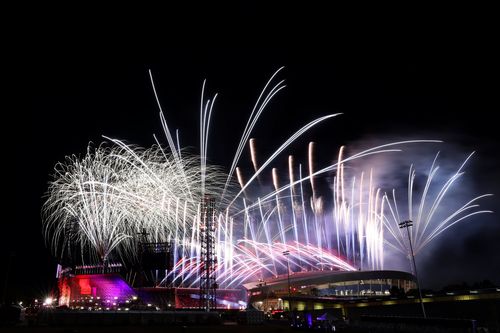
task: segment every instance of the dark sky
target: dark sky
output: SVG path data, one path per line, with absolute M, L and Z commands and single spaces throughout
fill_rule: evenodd
M 71 16 L 43 17 L 34 13 L 17 23 L 27 23 L 28 31 L 13 34 L 10 60 L 4 63 L 13 102 L 3 110 L 4 164 L 8 166 L 5 216 L 1 235 L 2 263 L 8 263 L 9 252 L 14 254 L 8 288 L 15 295 L 43 293 L 54 284 L 55 262 L 44 245 L 41 233 L 40 207 L 54 164 L 70 154 L 83 154 L 89 141 L 102 142 L 102 134 L 144 146 L 154 143 L 152 133 L 161 134 L 161 128 L 147 70 L 152 69 L 169 125 L 181 130 L 181 142 L 197 147 L 199 97 L 203 78 L 207 79 L 208 93 L 221 93 L 216 107 L 210 159 L 227 167 L 254 101 L 270 75 L 281 66 L 287 66 L 279 77 L 286 80 L 287 88 L 272 102 L 253 133 L 259 141 L 276 148 L 287 136 L 316 117 L 337 111 L 345 115 L 321 126 L 291 147 L 299 157 L 304 154 L 308 140 L 317 141 L 320 155 L 328 161 L 341 144 L 355 144 L 368 138 L 390 141 L 394 138 L 436 138 L 452 142 L 455 150 L 464 154 L 476 149 L 477 154 L 467 176 L 474 181 L 476 194 L 491 192 L 499 194 L 500 165 L 498 124 L 492 119 L 498 110 L 497 91 L 498 70 L 493 51 L 492 25 L 484 12 L 461 10 L 458 16 L 443 10 L 430 14 L 425 10 L 388 17 L 364 13 L 348 19 L 336 12 L 329 15 L 320 8 L 309 8 L 303 13 L 300 7 L 282 14 L 280 10 L 265 14 L 254 6 L 238 6 L 231 15 L 207 16 L 201 14 L 186 20 L 171 21 L 175 14 L 170 12 L 143 25 L 130 16 L 110 19 L 105 15 L 91 20 Z M 500 228 L 498 213 L 479 220 L 476 227 L 458 226 L 455 232 L 460 237 L 449 237 L 433 249 L 432 257 L 421 264 L 425 286 L 441 287 L 435 279 L 448 283 L 489 279 L 499 283 L 500 269 L 498 261 Z M 487 209 L 499 210 L 499 198 L 484 201 Z M 7 270 L 2 268 L 2 282 Z M 264 144 L 260 152 L 267 152 Z

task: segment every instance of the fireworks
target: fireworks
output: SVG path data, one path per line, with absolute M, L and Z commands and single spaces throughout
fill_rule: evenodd
M 72 241 L 80 244 L 83 253 L 87 252 L 91 254 L 90 261 L 106 261 L 113 250 L 119 256 L 133 258 L 138 252 L 133 237 L 143 229 L 149 230 L 150 241 L 165 241 L 193 227 L 194 219 L 198 212 L 201 193 L 199 168 L 193 165 L 197 159 L 186 154 L 179 163 L 158 145 L 146 150 L 126 146 L 121 142 L 114 140 L 117 145 L 113 148 L 99 147 L 95 148 L 89 147 L 86 155 L 81 160 L 75 156 L 67 158 L 66 163 L 56 164 L 54 179 L 49 188 L 44 208 L 45 234 L 55 251 L 66 251 L 66 243 Z M 205 171 L 205 192 L 214 196 L 221 190 L 217 187 L 223 177 L 222 173 L 215 168 L 209 166 Z
M 279 170 L 267 168 L 287 148 L 307 131 L 339 114 L 326 115 L 310 122 L 294 133 L 260 165 L 256 141 L 250 138 L 253 129 L 268 103 L 284 86 L 283 81 L 273 84 L 279 69 L 267 82 L 251 113 L 227 174 L 219 167 L 208 164 L 210 124 L 217 95 L 205 101 L 205 81 L 202 86 L 200 116 L 200 155 L 190 154 L 180 148 L 178 133 L 174 140 L 160 105 L 152 77 L 153 90 L 158 103 L 160 118 L 168 145 L 164 148 L 155 136 L 156 144 L 148 149 L 128 145 L 119 140 L 108 138 L 112 146 L 90 147 L 83 159 L 73 156 L 56 165 L 54 179 L 50 184 L 44 209 L 44 227 L 46 239 L 60 258 L 70 249 L 68 243 L 79 244 L 82 260 L 105 263 L 113 256 L 133 263 L 137 258 L 137 234 L 146 229 L 148 241 L 173 243 L 174 267 L 161 283 L 177 286 L 197 286 L 200 268 L 200 201 L 206 194 L 217 201 L 217 259 L 216 275 L 220 287 L 234 287 L 248 280 L 284 274 L 289 264 L 291 271 L 377 269 L 384 268 L 384 246 L 388 244 L 405 252 L 404 242 L 396 225 L 400 220 L 395 195 L 390 199 L 379 186 L 371 171 L 347 178 L 345 168 L 349 162 L 369 155 L 397 152 L 407 144 L 439 141 L 431 140 L 400 141 L 374 147 L 349 155 L 342 146 L 335 163 L 319 168 L 314 165 L 314 143 L 310 143 L 306 168 L 289 155 L 288 162 L 288 181 L 281 180 Z M 438 223 L 434 222 L 433 215 L 453 183 L 461 174 L 462 166 L 443 188 L 429 208 L 423 195 L 418 211 L 414 232 L 416 252 L 449 227 L 473 215 L 488 212 L 476 209 L 476 203 L 482 196 L 473 199 Z M 249 146 L 253 173 L 247 176 L 238 166 L 242 153 Z M 319 175 L 333 176 L 330 195 L 321 194 L 317 185 Z M 409 219 L 413 219 L 411 190 L 415 171 L 410 169 Z M 263 186 L 265 173 L 271 171 L 272 186 Z M 433 163 L 426 190 L 430 185 L 437 168 Z M 274 188 L 266 193 L 262 188 Z
M 464 174 L 463 170 L 468 160 L 473 156 L 473 152 L 465 160 L 459 168 L 436 190 L 431 190 L 440 168 L 437 164 L 439 154 L 437 154 L 430 168 L 424 189 L 421 194 L 420 202 L 414 203 L 414 184 L 416 175 L 416 171 L 412 165 L 410 168 L 408 178 L 408 190 L 406 213 L 409 218 L 414 224 L 410 235 L 414 250 L 414 255 L 417 255 L 424 247 L 450 227 L 465 220 L 470 217 L 478 214 L 487 213 L 493 213 L 489 210 L 478 210 L 479 206 L 476 202 L 485 197 L 493 195 L 491 194 L 486 194 L 475 197 L 462 204 L 458 209 L 450 211 L 439 211 L 441 207 L 441 202 L 445 200 L 447 195 L 452 189 L 455 184 Z M 392 190 L 392 195 L 384 195 L 384 200 L 387 204 L 389 213 L 385 217 L 384 223 L 390 235 L 387 239 L 387 244 L 393 248 L 405 254 L 411 255 L 406 235 L 398 227 L 398 223 L 402 221 L 400 214 L 404 211 L 398 206 L 397 201 L 396 190 Z

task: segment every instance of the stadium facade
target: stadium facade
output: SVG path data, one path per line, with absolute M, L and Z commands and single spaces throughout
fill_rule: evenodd
M 199 288 L 182 288 L 150 287 L 132 288 L 119 273 L 108 273 L 106 274 L 81 274 L 60 276 L 58 281 L 59 293 L 58 304 L 72 309 L 91 310 L 141 310 L 200 309 Z M 246 307 L 245 291 L 237 289 L 218 289 L 216 302 L 218 309 L 242 309 Z
M 350 299 L 389 296 L 394 293 L 405 292 L 416 288 L 416 278 L 411 274 L 406 272 L 389 270 L 363 271 L 325 271 L 294 272 L 293 274 L 264 279 L 254 282 L 245 283 L 243 287 L 247 290 L 248 304 L 258 309 L 268 311 L 289 309 L 288 300 L 293 298 L 302 297 L 322 299 L 326 298 L 343 300 Z

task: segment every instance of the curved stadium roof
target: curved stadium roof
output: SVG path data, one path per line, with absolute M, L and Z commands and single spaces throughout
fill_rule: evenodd
M 302 285 L 333 283 L 348 281 L 379 279 L 402 279 L 412 281 L 416 281 L 415 277 L 411 274 L 407 272 L 388 270 L 364 271 L 319 271 L 297 272 L 290 274 L 290 284 L 295 285 L 301 284 Z M 257 289 L 264 285 L 269 288 L 274 289 L 287 288 L 288 280 L 286 275 L 281 275 L 281 276 L 265 279 L 261 281 L 254 281 L 243 284 L 244 288 L 248 290 Z

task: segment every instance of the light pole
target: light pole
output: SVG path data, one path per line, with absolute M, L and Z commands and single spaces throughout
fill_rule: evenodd
M 414 255 L 409 228 L 413 225 L 413 221 L 409 220 L 406 220 L 399 223 L 399 227 L 402 228 L 406 228 L 409 241 L 410 250 L 412 258 L 413 266 L 415 274 L 418 292 L 419 292 L 419 298 L 423 315 L 424 318 L 426 318 L 426 314 L 423 302 L 422 295 L 419 282 L 416 265 Z
M 290 253 L 289 250 L 285 250 L 284 252 L 283 250 L 283 254 L 287 259 L 287 280 L 288 290 L 288 294 L 289 302 L 288 300 L 289 306 L 289 311 L 291 307 L 290 305 L 291 303 L 290 297 L 291 299 L 290 281 L 290 275 L 289 262 L 288 257 Z

